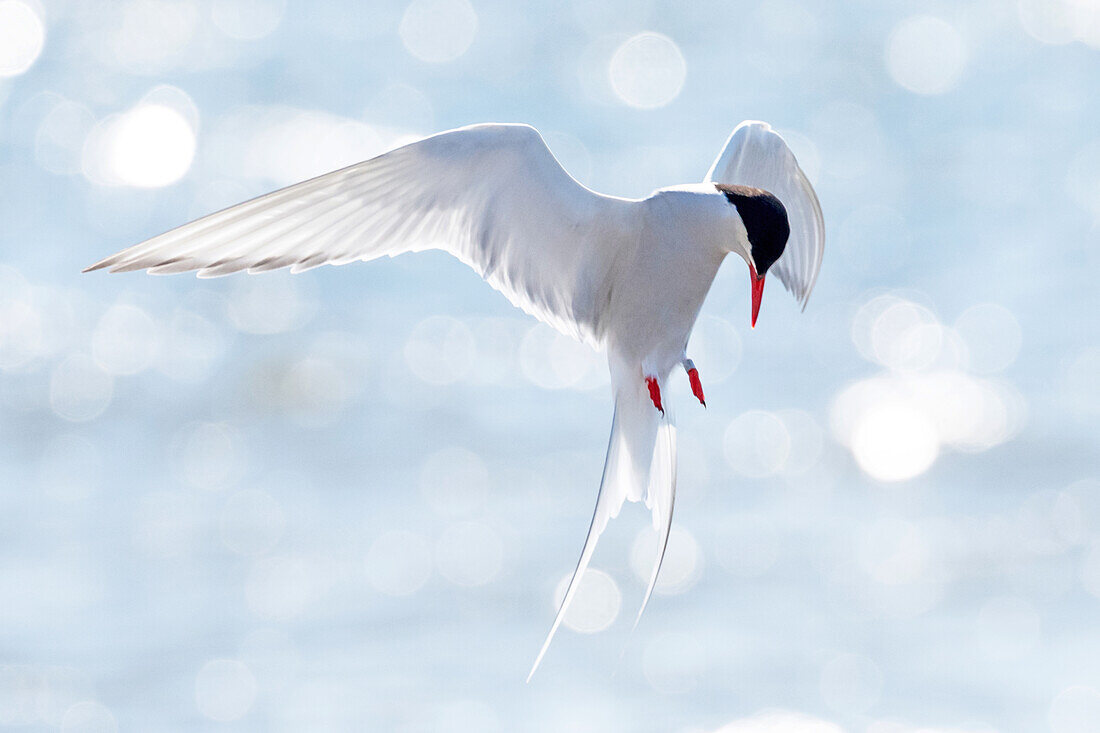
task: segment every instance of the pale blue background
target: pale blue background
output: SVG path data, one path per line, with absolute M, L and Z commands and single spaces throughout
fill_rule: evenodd
M 472 44 L 456 61 L 428 63 L 413 57 L 398 34 L 405 3 L 289 2 L 271 34 L 235 39 L 207 0 L 146 4 L 68 1 L 39 5 L 48 33 L 42 55 L 27 73 L 0 80 L 0 725 L 18 730 L 570 730 L 711 731 L 768 708 L 815 717 L 849 731 L 1091 731 L 1100 725 L 1100 51 L 1081 40 L 1046 44 L 1027 32 L 1016 2 L 471 2 L 479 23 Z M 360 157 L 301 136 L 349 123 L 367 155 L 399 134 L 416 135 L 481 121 L 528 121 L 585 184 L 609 193 L 638 195 L 702 176 L 734 124 L 764 118 L 790 134 L 815 181 L 830 233 L 822 276 L 804 315 L 776 283 L 768 284 L 759 327 L 749 332 L 749 288 L 740 263 L 728 262 L 703 312 L 717 335 L 698 358 L 710 408 L 704 412 L 678 382 L 672 399 L 682 432 L 681 489 L 675 523 L 695 538 L 697 582 L 682 593 L 657 595 L 634 636 L 627 634 L 643 589 L 629 562 L 631 546 L 649 518 L 632 506 L 609 528 L 595 565 L 615 580 L 623 607 L 607 632 L 585 635 L 563 629 L 534 682 L 523 683 L 553 615 L 553 588 L 575 563 L 594 499 L 611 411 L 603 374 L 582 362 L 574 385 L 554 390 L 541 376 L 539 350 L 553 340 L 461 264 L 435 253 L 351 267 L 200 282 L 189 276 L 81 275 L 80 268 L 167 227 L 289 181 L 245 159 L 250 124 L 322 115 L 268 152 L 325 168 Z M 830 426 L 835 398 L 852 382 L 890 372 L 859 354 L 852 318 L 873 297 L 894 291 L 950 326 L 970 306 L 995 303 L 1018 325 L 1019 356 L 985 375 L 1011 406 L 1011 433 L 985 451 L 946 448 L 926 471 L 907 481 L 881 482 L 864 473 Z M 186 175 L 171 186 L 103 186 L 87 171 L 85 136 L 91 127 L 170 84 L 167 100 L 190 99 L 198 149 Z M 917 94 L 899 85 L 885 61 L 892 31 L 913 14 L 931 14 L 950 23 L 967 53 L 956 82 L 940 94 Z M 682 51 L 687 74 L 681 92 L 667 106 L 636 110 L 616 99 L 606 80 L 612 50 L 638 31 L 658 31 Z M 725 457 L 726 430 L 744 411 L 796 409 L 813 418 L 789 460 L 808 450 L 810 465 L 751 477 Z M 467 588 L 448 570 L 455 522 L 474 522 L 500 552 L 500 570 Z M 177 18 L 192 25 L 177 49 L 134 18 Z M 76 104 L 74 132 L 43 133 L 44 120 L 60 103 Z M 232 660 L 228 685 L 204 689 L 210 660 Z M 212 721 L 218 689 L 235 721 Z M 408 595 L 386 595 L 389 566 Z M 443 326 L 450 347 L 425 346 Z

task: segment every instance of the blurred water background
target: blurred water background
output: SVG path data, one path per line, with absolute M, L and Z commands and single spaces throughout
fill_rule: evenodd
M 882 733 L 1100 730 L 1100 290 L 1100 4 L 1097 0 L 774 2 L 636 0 L 351 2 L 279 0 L 0 0 L 0 728 L 24 731 L 609 731 Z M 749 283 L 740 262 L 727 263 L 708 298 L 690 348 L 708 393 L 705 412 L 675 380 L 682 463 L 675 527 L 657 596 L 634 635 L 629 632 L 655 542 L 645 511 L 629 506 L 606 534 L 577 606 L 531 685 L 523 683 L 589 524 L 611 415 L 602 359 L 523 315 L 459 263 L 437 252 L 303 274 L 221 278 L 80 275 L 80 269 L 109 253 L 197 216 L 438 130 L 489 120 L 534 123 L 573 176 L 602 192 L 639 197 L 660 186 L 699 180 L 741 119 L 766 119 L 785 134 L 820 193 L 829 232 L 823 273 L 804 315 L 775 282 L 765 295 L 759 328 L 749 331 Z

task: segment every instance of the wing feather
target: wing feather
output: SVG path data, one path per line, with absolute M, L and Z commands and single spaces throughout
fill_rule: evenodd
M 265 195 L 196 220 L 101 260 L 87 270 L 108 268 L 113 272 L 147 270 L 158 275 L 197 270 L 200 277 L 215 277 L 245 270 L 255 273 L 288 267 L 295 273 L 325 264 L 340 264 L 429 249 L 444 249 L 469 265 L 520 308 L 569 335 L 599 346 L 604 326 L 599 307 L 617 244 L 631 239 L 615 233 L 628 219 L 616 214 L 627 201 L 597 194 L 577 183 L 560 166 L 536 130 L 526 125 L 475 125 L 435 135 L 358 164 Z
M 816 281 L 822 262 L 824 246 L 824 222 L 820 204 L 812 186 L 783 138 L 765 122 L 747 121 L 740 124 L 731 135 L 722 152 L 712 166 L 705 180 L 717 183 L 752 186 L 767 190 L 777 196 L 787 209 L 791 230 L 790 237 L 783 254 L 771 268 L 804 309 Z

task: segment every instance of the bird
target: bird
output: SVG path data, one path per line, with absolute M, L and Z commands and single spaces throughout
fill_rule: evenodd
M 676 487 L 676 431 L 665 389 L 677 366 L 685 370 L 694 396 L 706 407 L 699 371 L 687 353 L 689 338 L 703 302 L 727 254 L 736 254 L 748 267 L 751 290 L 751 327 L 756 327 L 766 276 L 773 272 L 804 310 L 818 276 L 824 251 L 824 218 L 816 193 L 783 137 L 765 122 L 749 120 L 737 125 L 702 181 L 657 189 L 647 197 L 634 199 L 600 194 L 581 184 L 562 167 L 535 128 L 524 124 L 484 123 L 441 132 L 361 162 L 267 194 L 197 219 L 105 258 L 83 270 L 138 271 L 160 274 L 196 271 L 199 278 L 291 268 L 291 272 L 434 249 L 446 251 L 469 266 L 513 304 L 548 325 L 607 354 L 614 405 L 610 435 L 596 503 L 582 551 L 550 629 L 527 678 L 536 672 L 578 589 L 603 530 L 627 502 L 645 502 L 658 535 L 658 549 L 635 623 L 641 618 L 655 587 L 670 533 Z

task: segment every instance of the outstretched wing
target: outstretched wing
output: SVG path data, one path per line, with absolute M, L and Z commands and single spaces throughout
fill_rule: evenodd
M 196 220 L 104 259 L 87 269 L 109 268 L 113 272 L 144 270 L 161 275 L 198 269 L 199 277 L 214 277 L 244 270 L 253 273 L 289 267 L 295 272 L 326 264 L 339 264 L 435 248 L 447 251 L 466 263 L 517 306 L 568 335 L 597 346 L 602 333 L 601 315 L 617 240 L 608 230 L 624 219 L 614 212 L 627 202 L 590 191 L 566 174 L 534 128 L 524 125 L 483 124 L 441 133 L 343 169 L 291 186 Z
M 658 548 L 645 594 L 635 620 L 636 626 L 654 590 L 670 533 L 676 482 L 676 435 L 671 413 L 671 405 L 666 403 L 666 413 L 662 417 L 651 403 L 644 381 L 627 365 L 619 363 L 613 355 L 609 355 L 615 396 L 615 409 L 599 494 L 588 533 L 579 559 L 551 628 L 527 678 L 529 682 L 547 651 L 575 596 L 593 555 L 599 538 L 609 521 L 618 515 L 625 501 L 644 501 L 651 512 L 654 526 L 658 533 Z
M 824 250 L 824 223 L 821 208 L 813 188 L 783 138 L 764 122 L 744 121 L 734 130 L 721 153 L 706 176 L 706 181 L 731 185 L 747 185 L 767 190 L 779 198 L 787 210 L 791 231 L 784 253 L 769 270 L 778 276 L 804 309 L 819 272 Z

